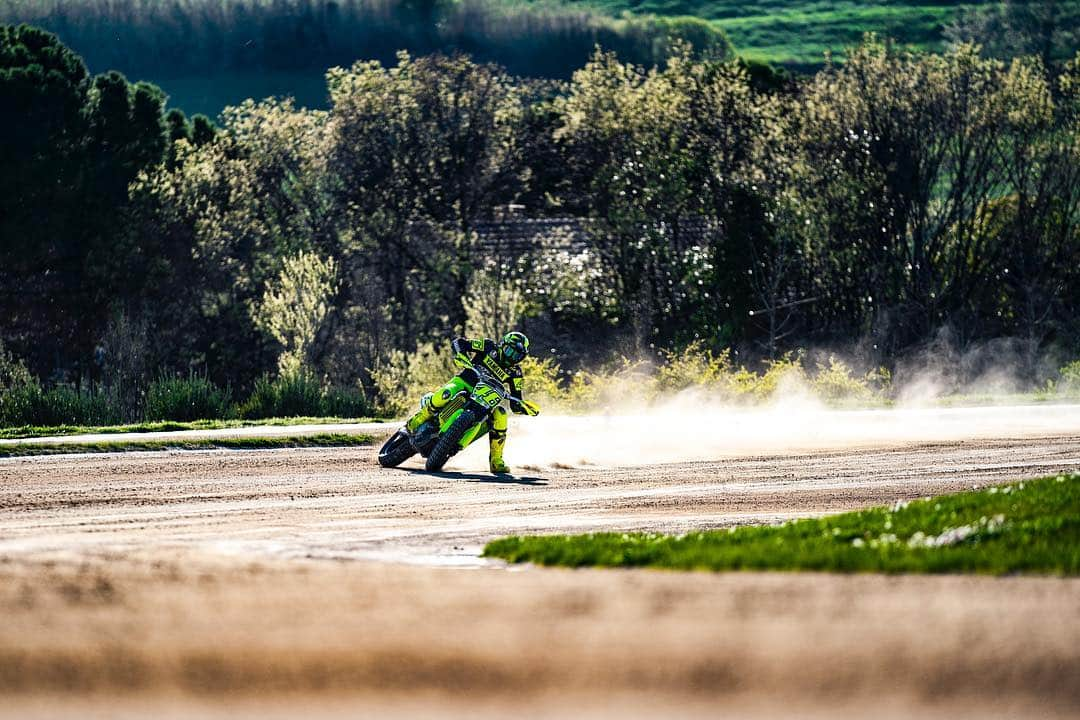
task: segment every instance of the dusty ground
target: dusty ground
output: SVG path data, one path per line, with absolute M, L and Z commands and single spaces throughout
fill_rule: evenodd
M 1080 432 L 1064 434 L 781 454 L 631 468 L 541 469 L 501 481 L 469 470 L 438 475 L 379 469 L 364 449 L 173 453 L 53 457 L 0 462 L 0 717 L 268 717 L 323 716 L 462 717 L 679 716 L 1076 717 L 1080 702 L 1080 580 L 1045 578 L 901 577 L 509 569 L 476 558 L 484 541 L 511 532 L 621 528 L 685 530 L 820 514 L 1080 467 Z

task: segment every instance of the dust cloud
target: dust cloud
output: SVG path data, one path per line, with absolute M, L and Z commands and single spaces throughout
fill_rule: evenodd
M 829 409 L 806 399 L 794 399 L 759 408 L 717 406 L 705 398 L 684 394 L 658 405 L 629 412 L 574 416 L 511 417 L 506 456 L 508 463 L 521 468 L 645 465 L 772 454 L 998 438 L 1027 438 L 1080 433 L 1080 405 L 1053 404 L 954 408 L 913 407 L 894 409 L 852 410 Z M 452 460 L 448 468 L 479 469 L 486 465 L 487 444 L 483 439 Z

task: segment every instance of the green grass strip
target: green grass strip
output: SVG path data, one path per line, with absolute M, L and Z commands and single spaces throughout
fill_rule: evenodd
M 164 421 L 107 426 L 64 425 L 60 426 L 25 426 L 0 428 L 0 439 L 17 439 L 62 436 L 81 434 L 116 434 L 146 432 L 162 432 L 192 430 L 230 429 L 261 426 L 285 426 L 327 424 L 338 424 L 372 422 L 384 422 L 378 418 L 289 417 L 252 420 L 202 420 L 186 422 Z
M 231 449 L 235 450 L 293 448 L 366 446 L 372 444 L 373 436 L 360 434 L 317 434 L 313 435 L 273 437 L 239 437 L 153 440 L 137 441 L 113 440 L 90 443 L 21 443 L 0 445 L 0 458 L 85 453 L 135 452 L 142 451 Z
M 744 527 L 674 536 L 649 533 L 599 533 L 571 536 L 507 537 L 487 544 L 483 556 L 521 562 L 576 567 L 642 567 L 687 570 L 761 570 L 910 573 L 1031 573 L 1069 575 L 1080 574 L 1080 474 L 1071 474 L 898 504 L 892 506 L 768 526 Z

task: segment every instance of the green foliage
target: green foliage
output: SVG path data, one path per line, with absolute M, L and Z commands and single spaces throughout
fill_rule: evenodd
M 213 123 L 206 115 L 200 114 L 195 114 L 191 119 L 191 135 L 192 141 L 197 148 L 207 144 L 213 140 L 217 131 Z
M 696 341 L 679 352 L 666 350 L 662 352 L 662 363 L 658 366 L 655 381 L 655 388 L 662 393 L 676 392 L 696 386 L 732 385 L 733 370 L 730 351 L 715 354 L 700 341 Z
M 104 425 L 116 423 L 123 419 L 123 414 L 116 395 L 101 389 L 91 389 L 60 385 L 45 390 L 36 380 L 28 384 L 20 386 L 0 394 L 0 426 L 38 425 L 43 426 L 76 424 L 85 425 Z
M 494 541 L 485 547 L 484 556 L 547 565 L 662 568 L 686 570 L 794 570 L 842 572 L 935 573 L 975 572 L 999 575 L 1018 572 L 1080 575 L 1080 475 L 1061 475 L 983 490 L 895 504 L 892 508 L 879 508 L 764 527 L 743 527 L 673 536 L 647 533 L 601 533 L 573 536 L 510 537 Z
M 1058 391 L 1073 396 L 1080 396 L 1080 359 L 1067 364 L 1059 370 L 1060 381 L 1057 387 Z
M 129 242 L 124 219 L 129 183 L 141 169 L 159 163 L 167 153 L 163 92 L 148 83 L 129 84 L 122 74 L 111 72 L 91 78 L 80 58 L 51 34 L 33 27 L 0 25 L 0 202 L 0 283 L 6 291 L 0 295 L 0 313 L 5 317 L 4 339 L 23 357 L 34 374 L 46 377 L 82 365 L 72 378 L 76 383 L 86 379 L 87 359 L 103 335 L 114 310 L 112 292 L 121 285 L 135 295 L 157 258 Z
M 573 79 L 565 96 L 553 102 L 563 122 L 554 132 L 570 158 L 568 187 L 573 190 L 566 204 L 579 207 L 593 219 L 590 246 L 609 284 L 605 290 L 618 310 L 613 320 L 633 329 L 639 344 L 683 344 L 701 329 L 711 334 L 717 325 L 742 326 L 752 304 L 747 269 L 749 246 L 767 226 L 762 210 L 765 179 L 755 161 L 763 152 L 780 150 L 769 144 L 778 129 L 781 107 L 776 98 L 754 92 L 747 72 L 736 63 L 698 63 L 685 52 L 672 57 L 664 68 L 648 70 L 620 60 L 615 55 L 598 53 Z M 692 318 L 689 328 L 665 322 L 672 315 Z
M 340 418 L 356 418 L 368 416 L 373 412 L 371 403 L 363 389 L 358 387 L 354 388 L 333 386 L 325 388 L 320 409 L 323 417 Z
M 421 396 L 445 384 L 457 371 L 448 348 L 435 346 L 429 342 L 417 346 L 416 350 L 410 354 L 395 350 L 372 371 L 372 380 L 377 393 L 379 411 L 389 415 L 400 415 L 413 409 Z
M 252 394 L 238 409 L 238 414 L 245 419 L 277 417 L 323 415 L 321 411 L 324 397 L 322 384 L 314 373 L 302 369 L 272 379 L 268 376 L 264 376 L 256 381 Z
M 780 359 L 766 362 L 760 372 L 733 365 L 731 351 L 715 353 L 698 341 L 680 352 L 664 351 L 656 364 L 635 363 L 624 359 L 615 364 L 590 371 L 581 370 L 568 375 L 552 360 L 528 359 L 524 364 L 526 394 L 538 397 L 545 408 L 566 412 L 586 412 L 668 400 L 682 392 L 699 392 L 713 402 L 743 405 L 766 403 L 793 396 L 809 396 L 833 405 L 872 405 L 884 402 L 890 389 L 888 372 L 880 369 L 859 377 L 842 361 L 831 356 L 827 365 L 818 365 L 815 374 L 807 374 L 800 355 L 787 355 Z
M 166 420 L 184 422 L 205 419 L 227 418 L 231 410 L 231 391 L 227 388 L 221 389 L 206 378 L 191 374 L 187 378 L 163 376 L 149 386 L 146 396 L 144 413 L 145 419 L 151 422 Z
M 0 213 L 3 339 L 47 386 L 94 387 L 117 402 L 123 419 L 139 419 L 150 374 L 202 368 L 216 385 L 255 390 L 246 413 L 305 412 L 332 403 L 359 408 L 365 395 L 389 412 L 403 412 L 453 373 L 441 343 L 460 330 L 495 335 L 518 323 L 573 374 L 549 365 L 532 368 L 553 405 L 579 410 L 624 397 L 629 383 L 644 402 L 696 388 L 729 402 L 766 402 L 793 390 L 837 402 L 875 402 L 889 390 L 884 376 L 863 377 L 837 360 L 806 368 L 793 347 L 838 347 L 864 337 L 863 363 L 887 363 L 942 334 L 968 346 L 1005 335 L 1021 346 L 1022 375 L 1036 381 L 1038 355 L 1052 341 L 1067 350 L 1080 339 L 1080 277 L 1075 260 L 1080 243 L 1080 70 L 1072 63 L 1052 80 L 1038 59 L 1021 58 L 1006 66 L 965 45 L 939 56 L 916 53 L 870 37 L 814 77 L 790 83 L 751 63 L 701 57 L 675 38 L 703 32 L 700 23 L 666 22 L 660 65 L 600 51 L 566 83 L 532 82 L 464 57 L 397 55 L 395 65 L 361 61 L 326 73 L 329 110 L 305 110 L 288 100 L 248 101 L 226 110 L 216 131 L 206 119 L 165 112 L 163 93 L 112 71 L 92 79 L 55 37 L 25 29 L 4 29 L 1 117 L 14 126 L 41 111 L 39 127 L 11 130 L 38 154 L 6 143 Z M 424 3 L 407 11 L 425 17 L 452 9 Z M 600 364 L 621 353 L 650 363 Z
M 1001 2 L 988 2 L 970 6 L 961 11 L 945 29 L 946 37 L 955 42 L 971 42 L 980 45 L 984 52 L 998 57 L 1009 58 L 1026 55 L 1038 56 L 1046 67 L 1050 67 L 1057 61 L 1069 59 L 1080 47 L 1080 5 L 1073 0 L 1005 0 Z
M 40 426 L 74 424 L 102 425 L 118 421 L 123 416 L 122 409 L 116 395 L 100 389 L 83 389 L 62 385 L 49 389 L 44 389 L 36 378 L 32 376 L 22 361 L 16 358 L 0 340 L 0 427 L 31 425 Z
M 171 421 L 134 423 L 121 425 L 89 426 L 83 425 L 35 426 L 28 425 L 5 428 L 0 428 L 0 439 L 18 439 L 91 434 L 116 434 L 205 430 L 221 430 L 250 427 L 286 427 L 300 425 L 338 424 L 348 417 L 349 421 L 382 422 L 377 419 L 342 416 L 338 417 L 311 417 L 265 418 L 257 420 L 227 419 L 209 419 L 181 422 Z
M 0 445 L 0 458 L 67 454 L 78 453 L 160 451 L 164 450 L 263 449 L 321 447 L 342 447 L 369 446 L 373 440 L 372 436 L 335 433 L 291 436 L 257 437 L 232 437 L 196 439 L 142 440 L 126 440 L 120 439 L 89 443 L 14 443 Z
M 237 408 L 237 414 L 244 419 L 303 417 L 361 417 L 370 413 L 370 405 L 362 390 L 325 386 L 311 370 L 302 369 L 295 372 L 284 374 L 273 379 L 267 375 L 257 380 L 251 396 Z
M 0 339 L 0 398 L 7 392 L 29 385 L 33 383 L 33 377 L 23 362 L 14 356 L 4 345 Z
M 310 361 L 309 354 L 318 332 L 330 310 L 330 302 L 337 291 L 337 265 L 332 257 L 324 260 L 313 254 L 302 252 L 285 259 L 278 277 L 267 285 L 260 303 L 252 312 L 256 325 L 277 340 L 284 348 L 278 360 L 278 372 L 283 375 L 295 375 Z
M 871 37 L 850 53 L 846 65 L 817 74 L 796 109 L 798 130 L 795 142 L 801 156 L 792 169 L 791 183 L 802 198 L 809 235 L 805 255 L 817 317 L 839 335 L 870 334 L 888 350 L 909 346 L 930 329 L 951 323 L 960 333 L 985 332 L 989 324 L 997 324 L 999 335 L 1029 336 L 1031 353 L 1026 371 L 1033 374 L 1035 349 L 1065 315 L 1055 313 L 1059 299 L 1051 290 L 1064 282 L 1059 275 L 1078 246 L 1080 183 L 1075 164 L 1076 126 L 1059 119 L 1045 74 L 1037 62 L 1020 59 L 1008 66 L 982 57 L 969 45 L 939 56 L 914 54 Z M 1019 314 L 994 313 L 1003 288 L 1017 300 L 1008 302 Z M 1012 203 L 997 201 L 1010 186 L 1019 193 L 1022 212 L 1011 213 Z M 1031 243 L 1033 232 L 1045 241 Z
M 541 407 L 550 407 L 561 401 L 565 393 L 561 367 L 554 359 L 549 358 L 539 359 L 530 355 L 521 364 L 524 384 L 523 393 L 526 397 L 539 403 Z
M 510 329 L 518 326 L 526 308 L 522 283 L 509 278 L 500 277 L 494 272 L 482 269 L 473 273 L 462 301 L 465 312 L 465 334 L 470 337 L 499 338 Z
M 816 395 L 823 400 L 830 401 L 868 402 L 874 398 L 875 392 L 888 393 L 891 383 L 891 376 L 887 369 L 883 368 L 868 373 L 862 377 L 855 376 L 848 365 L 834 357 L 830 357 L 827 365 L 818 364 L 818 372 L 810 384 Z

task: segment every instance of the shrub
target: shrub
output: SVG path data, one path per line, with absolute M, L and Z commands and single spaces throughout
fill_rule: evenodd
M 6 349 L 2 341 L 0 341 L 0 396 L 8 391 L 31 383 L 33 379 L 25 364 Z
M 561 367 L 551 358 L 539 359 L 529 356 L 521 364 L 524 380 L 524 396 L 534 400 L 543 407 L 554 407 L 564 402 L 566 396 Z
M 245 419 L 259 419 L 277 417 L 304 416 L 322 416 L 323 400 L 323 389 L 317 377 L 312 372 L 302 369 L 291 373 L 284 374 L 275 379 L 265 375 L 257 380 L 252 394 L 239 410 L 239 414 Z
M 325 417 L 350 418 L 366 417 L 372 414 L 370 403 L 365 393 L 360 388 L 350 388 L 332 387 L 325 390 L 321 415 Z
M 33 418 L 40 404 L 41 388 L 36 382 L 32 382 L 0 389 L 0 426 L 9 427 L 35 424 Z
M 101 426 L 122 422 L 126 419 L 116 393 L 99 388 L 87 389 L 66 385 L 61 385 L 41 392 L 32 422 L 25 423 L 42 426 L 75 425 Z
M 1058 385 L 1059 392 L 1069 395 L 1080 395 L 1080 360 L 1076 360 L 1066 365 L 1059 370 L 1060 382 Z
M 8 390 L 0 394 L 0 425 L 10 427 L 19 426 L 106 425 L 121 422 L 124 418 L 120 404 L 114 395 L 101 389 L 92 390 L 63 385 L 46 390 L 34 379 L 27 383 Z
M 801 357 L 793 357 L 787 353 L 782 359 L 769 361 L 765 372 L 754 386 L 752 392 L 755 398 L 763 400 L 773 399 L 779 389 L 805 386 L 807 383 L 807 376 L 802 364 Z
M 644 363 L 621 358 L 614 366 L 595 371 L 580 370 L 572 375 L 563 397 L 562 407 L 571 412 L 585 412 L 607 408 L 615 409 L 639 406 L 652 400 L 655 394 L 652 377 L 652 367 Z
M 447 382 L 456 372 L 450 354 L 436 349 L 432 343 L 424 343 L 417 346 L 416 350 L 410 354 L 399 351 L 392 352 L 387 360 L 380 363 L 371 373 L 379 401 L 379 410 L 389 415 L 400 415 L 412 408 L 422 395 Z
M 25 426 L 88 425 L 101 425 L 122 421 L 123 412 L 115 394 L 99 389 L 83 389 L 62 384 L 46 391 L 20 360 L 16 358 L 0 342 L 0 426 L 8 427 Z
M 717 355 L 703 347 L 700 341 L 696 341 L 680 352 L 664 351 L 664 362 L 658 369 L 655 381 L 656 389 L 660 392 L 678 391 L 693 386 L 722 384 L 726 386 L 731 384 L 733 373 L 731 363 L 730 350 Z
M 187 421 L 206 419 L 223 419 L 229 416 L 231 403 L 231 390 L 219 388 L 206 378 L 191 375 L 187 378 L 175 377 L 161 377 L 148 388 L 144 414 L 147 420 L 154 421 L 166 420 Z
M 236 410 L 239 416 L 246 419 L 261 419 L 279 417 L 361 417 L 370 415 L 371 407 L 366 395 L 359 389 L 335 387 L 324 387 L 315 374 L 309 370 L 303 369 L 284 374 L 275 379 L 265 376 L 257 380 L 252 395 Z
M 849 366 L 842 361 L 830 356 L 827 367 L 819 363 L 817 367 L 818 371 L 811 383 L 812 388 L 817 396 L 824 400 L 866 401 L 871 399 L 874 393 L 866 377 L 860 378 L 853 375 Z

